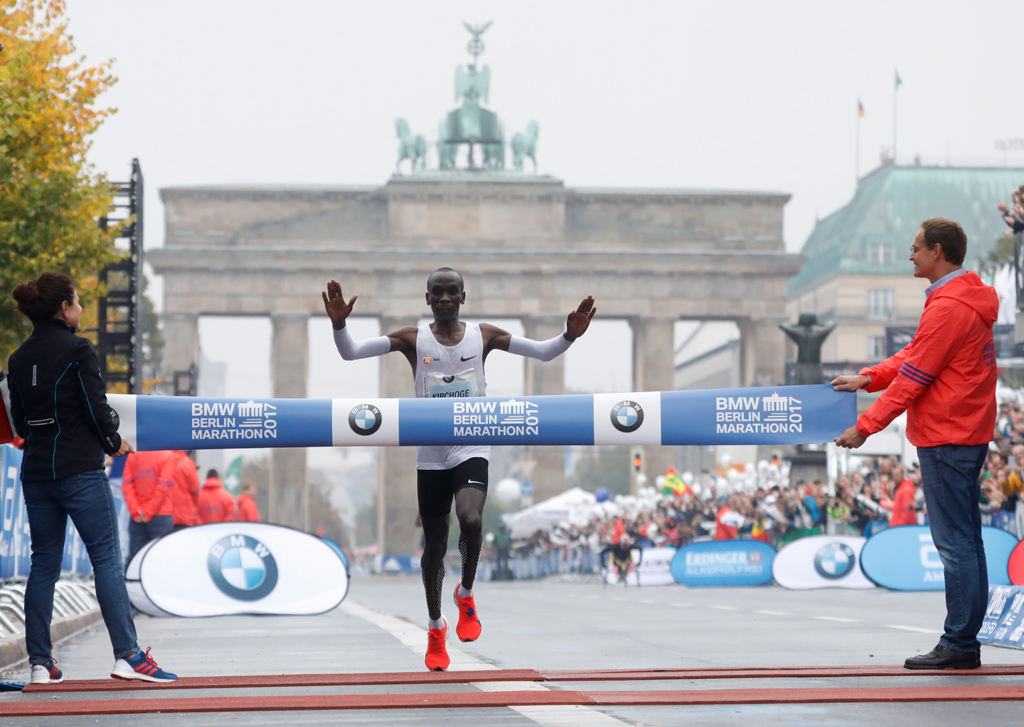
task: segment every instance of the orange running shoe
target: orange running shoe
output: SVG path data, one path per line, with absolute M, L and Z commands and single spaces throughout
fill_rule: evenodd
M 459 596 L 460 585 L 456 585 L 453 595 L 459 611 L 459 617 L 456 630 L 459 639 L 464 642 L 471 642 L 479 638 L 482 629 L 475 605 L 474 596 L 464 597 Z
M 447 621 L 442 615 L 442 620 L 444 624 L 444 629 L 428 629 L 427 634 L 427 650 L 425 659 L 425 663 L 428 669 L 432 671 L 445 671 L 448 667 L 450 663 L 450 659 L 446 649 L 446 641 L 448 633 L 448 626 Z

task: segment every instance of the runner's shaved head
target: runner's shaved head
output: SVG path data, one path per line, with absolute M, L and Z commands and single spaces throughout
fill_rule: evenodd
M 460 273 L 449 267 L 441 267 L 429 275 L 427 282 L 427 290 L 429 290 L 434 279 L 440 275 L 453 275 L 458 281 L 459 289 L 464 291 L 464 282 Z

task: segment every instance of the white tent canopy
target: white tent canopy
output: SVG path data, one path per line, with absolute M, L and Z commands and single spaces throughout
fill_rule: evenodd
M 538 530 L 548 530 L 560 522 L 565 521 L 575 524 L 585 524 L 589 519 L 597 504 L 595 495 L 578 487 L 574 487 L 560 494 L 505 517 L 513 538 L 525 538 L 531 536 Z

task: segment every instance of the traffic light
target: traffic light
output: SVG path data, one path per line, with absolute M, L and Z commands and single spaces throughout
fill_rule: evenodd
M 642 461 L 640 453 L 635 453 L 633 460 L 633 467 L 635 473 L 640 473 L 642 470 Z

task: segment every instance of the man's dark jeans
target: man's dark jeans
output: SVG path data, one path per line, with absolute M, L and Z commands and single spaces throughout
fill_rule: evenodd
M 45 664 L 50 660 L 52 647 L 50 633 L 55 585 L 60 575 L 67 520 L 70 516 L 87 550 L 94 572 L 96 592 L 104 622 L 110 635 L 115 659 L 134 655 L 138 650 L 130 603 L 124 580 L 114 501 L 108 480 L 103 470 L 95 470 L 54 481 L 24 483 L 23 489 L 31 536 L 31 568 L 25 593 L 26 645 L 31 665 Z
M 944 568 L 947 615 L 944 634 L 938 642 L 949 649 L 965 652 L 980 653 L 980 645 L 977 638 L 987 606 L 988 592 L 987 566 L 981 533 L 980 494 L 979 477 L 988 452 L 988 445 L 943 445 L 918 448 L 924 494 L 932 537 Z
M 129 549 L 128 562 L 130 563 L 135 556 L 146 544 L 155 539 L 171 532 L 173 528 L 173 516 L 169 515 L 155 516 L 147 522 L 138 522 L 133 519 L 129 523 Z

